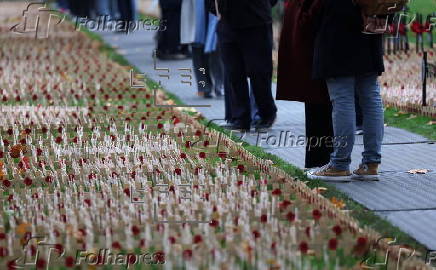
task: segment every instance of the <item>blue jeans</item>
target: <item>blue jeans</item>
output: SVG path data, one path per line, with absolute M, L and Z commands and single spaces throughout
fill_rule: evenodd
M 381 162 L 381 148 L 384 132 L 384 116 L 382 100 L 380 94 L 380 88 L 377 79 L 377 74 L 372 73 L 363 75 L 346 77 L 339 77 L 327 79 L 327 84 L 333 108 L 332 117 L 334 133 L 334 151 L 331 155 L 330 163 L 335 168 L 339 170 L 350 170 L 351 154 L 353 149 L 355 138 L 356 121 L 355 98 L 356 94 L 358 97 L 363 116 L 364 148 L 362 163 L 364 164 Z

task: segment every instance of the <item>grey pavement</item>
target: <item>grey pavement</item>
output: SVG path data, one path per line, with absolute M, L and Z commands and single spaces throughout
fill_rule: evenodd
M 386 127 L 384 143 L 382 148 L 383 160 L 381 167 L 381 181 L 373 183 L 354 182 L 348 183 L 335 183 L 336 187 L 370 210 L 385 218 L 431 250 L 436 250 L 436 145 L 419 135 L 393 127 Z M 138 31 L 128 35 L 105 32 L 101 34 L 105 41 L 116 48 L 129 61 L 153 80 L 160 81 L 166 90 L 178 96 L 187 105 L 211 105 L 207 108 L 195 108 L 208 119 L 219 119 L 224 118 L 224 100 L 216 98 L 209 100 L 198 97 L 194 78 L 191 86 L 183 83 L 181 75 L 187 72 L 178 69 L 192 68 L 191 60 L 171 61 L 157 61 L 157 68 L 169 68 L 169 73 L 155 69 L 152 55 L 155 47 L 154 32 Z M 290 163 L 303 169 L 305 150 L 304 146 L 291 140 L 293 134 L 295 138 L 305 135 L 304 104 L 298 102 L 276 101 L 279 109 L 277 123 L 268 134 L 246 134 L 243 139 L 248 142 L 263 147 L 266 151 L 276 155 Z M 352 164 L 353 168 L 358 166 L 363 148 L 361 136 L 357 136 L 355 148 L 352 155 L 353 160 Z M 419 175 L 413 175 L 407 172 L 413 169 L 429 169 L 430 173 Z M 286 143 L 274 141 L 274 136 L 268 139 L 267 137 L 275 134 L 277 139 L 280 133 L 288 138 Z M 171 75 L 168 79 L 158 75 Z

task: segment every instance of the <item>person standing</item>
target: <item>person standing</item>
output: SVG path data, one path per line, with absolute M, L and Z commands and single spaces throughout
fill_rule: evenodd
M 126 29 L 126 33 L 128 33 L 127 29 L 128 29 L 129 26 L 131 21 L 132 22 L 136 20 L 136 0 L 118 0 L 118 6 L 119 18 L 123 23 L 123 27 L 120 29 Z M 106 5 L 110 4 L 108 2 Z M 109 7 L 110 6 L 106 7 L 109 8 Z
M 166 31 L 159 31 L 157 37 L 157 42 L 156 55 L 158 59 L 165 60 L 177 60 L 186 59 L 189 53 L 187 50 L 187 46 L 183 46 L 180 44 L 181 10 L 182 0 L 159 0 L 159 4 L 161 9 L 161 23 L 164 24 Z
M 270 128 L 273 124 L 276 118 L 277 109 L 272 94 L 272 23 L 271 8 L 278 0 L 210 0 L 216 4 L 211 6 L 218 9 L 216 12 L 220 18 L 217 32 L 224 63 L 231 87 L 232 91 L 231 95 L 232 113 L 233 120 L 230 127 L 239 130 L 250 130 L 252 120 L 249 88 L 247 78 L 249 78 L 258 112 L 259 118 L 257 121 L 253 121 L 253 125 L 257 130 Z
M 222 96 L 224 91 L 224 69 L 219 52 L 216 45 L 216 29 L 217 19 L 214 15 L 209 13 L 209 1 L 203 0 L 182 0 L 181 27 L 181 44 L 187 44 L 191 46 L 192 50 L 192 57 L 194 72 L 197 82 L 198 89 L 197 94 L 205 98 L 212 98 L 214 91 L 216 96 Z
M 378 81 L 378 77 L 384 70 L 382 40 L 382 34 L 363 34 L 364 24 L 360 8 L 351 1 L 347 0 L 327 0 L 322 13 L 320 27 L 316 37 L 314 55 L 314 77 L 326 80 L 333 107 L 332 119 L 335 138 L 334 151 L 331 156 L 330 162 L 318 169 L 310 171 L 307 176 L 311 179 L 317 179 L 329 181 L 348 181 L 352 178 L 362 180 L 379 180 L 378 168 L 381 161 L 381 148 L 384 131 L 384 125 L 383 106 Z M 356 123 L 355 96 L 357 94 L 363 115 L 364 149 L 361 165 L 351 175 L 350 171 L 351 155 L 354 146 Z
M 333 131 L 331 114 L 332 110 L 328 94 L 327 86 L 324 80 L 316 80 L 312 79 L 312 69 L 314 42 L 316 31 L 316 20 L 320 13 L 324 0 L 296 0 L 287 2 L 279 46 L 278 59 L 277 100 L 281 100 L 300 101 L 305 103 L 305 117 L 306 135 L 307 141 L 306 145 L 305 168 L 312 168 L 319 167 L 330 161 L 330 155 L 333 151 L 333 145 L 329 145 L 327 138 L 333 138 Z

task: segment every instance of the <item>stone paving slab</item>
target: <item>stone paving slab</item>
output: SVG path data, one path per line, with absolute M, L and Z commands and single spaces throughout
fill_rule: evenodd
M 355 181 L 347 183 L 334 183 L 336 187 L 347 194 L 358 202 L 364 205 L 371 210 L 401 210 L 428 209 L 432 208 L 436 210 L 436 197 L 434 193 L 436 189 L 436 173 L 432 172 L 424 175 L 412 175 L 408 173 L 394 173 L 386 172 L 381 174 L 381 181 L 368 183 L 368 182 Z
M 371 210 L 406 210 L 436 207 L 436 144 L 421 143 L 429 141 L 422 136 L 403 130 L 387 126 L 383 146 L 382 181 L 375 183 L 364 183 L 356 182 L 344 184 L 334 184 L 340 189 Z M 137 32 L 129 35 L 109 33 L 102 33 L 103 38 L 110 44 L 117 47 L 120 53 L 124 55 L 126 59 L 136 66 L 150 78 L 156 81 L 161 81 L 165 89 L 179 97 L 186 104 L 195 105 L 212 105 L 208 108 L 196 108 L 208 119 L 219 119 L 224 117 L 224 105 L 223 99 L 206 100 L 196 96 L 196 87 L 182 84 L 179 69 L 193 66 L 191 60 L 175 61 L 157 61 L 157 68 L 170 68 L 171 78 L 167 80 L 159 77 L 159 72 L 154 69 L 154 63 L 152 55 L 155 45 L 153 32 Z M 387 212 L 383 211 L 378 213 L 424 244 L 429 247 L 436 247 L 436 242 L 434 224 L 436 224 L 436 211 L 415 211 Z M 279 109 L 277 122 L 270 134 L 279 134 L 283 131 L 289 130 L 297 135 L 304 135 L 304 104 L 296 102 L 276 101 Z M 303 169 L 305 150 L 303 146 L 285 148 L 281 147 L 276 148 L 267 146 L 265 150 L 278 156 L 290 163 Z M 352 155 L 353 160 L 352 168 L 356 167 L 361 159 L 362 145 L 362 136 L 357 136 L 355 148 Z M 425 175 L 411 175 L 404 172 L 412 169 L 422 169 L 432 169 L 432 172 Z M 245 136 L 245 140 L 252 144 L 256 143 L 257 134 Z
M 430 250 L 436 250 L 436 229 L 435 225 L 436 215 L 436 210 L 428 210 L 426 211 L 398 211 L 378 213 L 378 215 L 382 216 L 388 220 L 393 224 L 400 228 L 405 232 L 409 234 L 413 237 L 419 242 L 426 246 Z M 388 237 L 393 237 L 391 236 L 385 236 Z

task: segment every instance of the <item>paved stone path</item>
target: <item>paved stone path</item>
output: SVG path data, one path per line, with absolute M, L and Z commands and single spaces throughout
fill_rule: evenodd
M 381 167 L 381 181 L 372 183 L 353 182 L 349 183 L 336 183 L 337 188 L 349 195 L 355 200 L 391 222 L 432 250 L 436 250 L 436 144 L 432 144 L 428 139 L 416 134 L 392 127 L 386 127 L 383 149 L 383 163 Z M 205 100 L 196 96 L 196 87 L 181 83 L 182 78 L 180 68 L 192 68 L 191 60 L 173 61 L 158 61 L 157 68 L 170 68 L 170 80 L 158 76 L 165 73 L 154 70 L 152 53 L 155 47 L 154 32 L 138 31 L 128 35 L 105 32 L 101 33 L 106 42 L 117 48 L 120 54 L 124 55 L 132 64 L 136 66 L 150 78 L 156 81 L 160 81 L 166 90 L 178 96 L 185 104 L 194 105 L 212 105 L 208 108 L 197 108 L 207 119 L 219 119 L 224 117 L 224 99 Z M 304 123 L 304 107 L 303 103 L 278 101 L 277 103 L 279 110 L 277 122 L 268 136 L 275 134 L 278 138 L 280 133 L 297 136 L 305 136 Z M 288 145 L 274 143 L 271 137 L 267 142 L 265 134 L 251 134 L 244 137 L 247 142 L 260 145 L 267 151 L 301 168 L 304 166 L 304 146 L 292 144 L 288 138 Z M 353 155 L 352 168 L 357 167 L 360 160 L 360 154 L 363 150 L 362 137 L 358 135 Z M 406 172 L 412 169 L 430 169 L 430 173 L 423 175 L 412 175 Z

